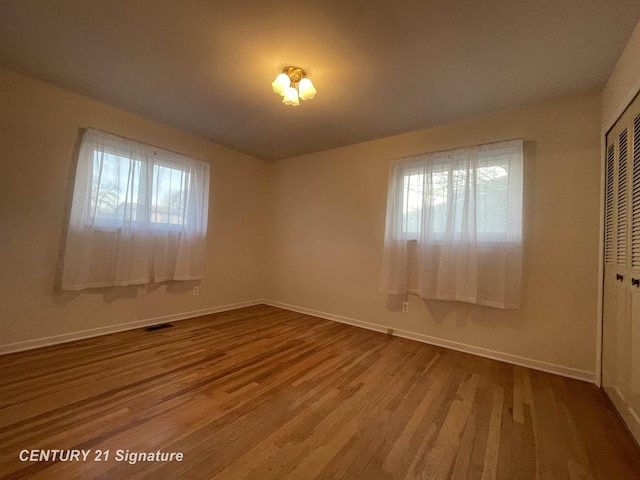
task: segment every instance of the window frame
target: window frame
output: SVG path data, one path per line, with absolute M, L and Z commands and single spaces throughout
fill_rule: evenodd
M 505 227 L 502 231 L 482 232 L 477 232 L 477 244 L 481 246 L 501 246 L 508 247 L 522 244 L 523 216 L 523 191 L 522 187 L 523 177 L 523 166 L 522 141 L 517 140 L 484 145 L 480 146 L 478 163 L 487 163 L 489 167 L 505 167 L 506 175 L 507 192 L 512 182 L 519 182 L 521 195 L 519 199 L 513 199 L 508 196 L 505 214 Z M 415 242 L 420 241 L 422 229 L 420 213 L 425 206 L 424 191 L 421 207 L 417 209 L 418 213 L 417 230 L 409 230 L 405 228 L 410 223 L 406 220 L 405 205 L 406 192 L 405 187 L 406 178 L 412 175 L 429 175 L 426 165 L 427 157 L 432 164 L 431 174 L 437 173 L 436 169 L 446 173 L 450 171 L 462 171 L 462 168 L 456 168 L 456 162 L 455 153 L 464 149 L 449 150 L 408 157 L 396 160 L 394 169 L 395 181 L 395 204 L 397 221 L 394 230 L 394 239 Z M 430 241 L 437 244 L 445 242 L 446 231 L 430 231 Z M 513 214 L 512 210 L 516 211 L 520 231 L 515 234 L 509 231 L 509 217 Z M 515 142 L 520 142 L 519 158 L 515 158 L 511 150 Z M 456 229 L 454 236 L 456 240 L 460 240 L 461 234 L 461 229 Z M 476 218 L 483 214 L 478 211 L 478 206 L 476 202 Z M 485 165 L 478 165 L 476 169 L 485 168 Z
M 127 226 L 137 229 L 141 229 L 145 226 L 149 226 L 149 232 L 158 234 L 169 233 L 178 233 L 190 227 L 187 212 L 187 205 L 189 194 L 189 189 L 193 187 L 193 173 L 188 166 L 188 162 L 202 162 L 177 153 L 123 138 L 104 132 L 91 129 L 93 134 L 99 134 L 104 142 L 102 153 L 93 147 L 92 156 L 93 160 L 89 161 L 88 170 L 89 183 L 85 197 L 84 220 L 84 227 L 110 232 L 122 230 L 125 222 Z M 93 208 L 94 192 L 93 187 L 96 162 L 106 162 L 95 158 L 101 154 L 141 164 L 140 170 L 151 169 L 152 173 L 140 173 L 140 180 L 149 182 L 147 198 L 149 201 L 142 219 L 128 220 L 118 217 L 110 218 L 98 215 L 98 208 Z M 153 221 L 154 210 L 159 206 L 153 204 L 153 194 L 157 177 L 155 171 L 156 167 L 163 167 L 180 172 L 188 177 L 186 188 L 182 191 L 185 198 L 182 216 L 184 220 L 180 223 Z M 133 147 L 144 158 L 136 159 L 131 153 Z M 126 145 L 121 141 L 131 142 Z M 119 143 L 123 148 L 116 148 Z

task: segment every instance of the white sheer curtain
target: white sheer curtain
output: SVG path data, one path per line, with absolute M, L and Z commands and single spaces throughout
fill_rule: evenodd
M 209 165 L 204 162 L 118 136 L 88 128 L 84 133 L 79 153 L 63 268 L 62 290 L 78 290 L 95 287 L 120 286 L 172 280 L 194 280 L 203 278 L 208 213 Z
M 389 185 L 381 286 L 382 291 L 397 295 L 416 294 L 425 299 L 453 300 L 506 309 L 518 308 L 520 303 L 522 256 L 522 139 L 504 142 L 419 155 L 396 160 L 391 164 Z

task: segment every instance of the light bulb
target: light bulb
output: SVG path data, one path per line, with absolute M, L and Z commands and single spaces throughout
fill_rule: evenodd
M 317 91 L 313 85 L 310 79 L 305 77 L 300 80 L 299 85 L 299 92 L 300 90 L 299 97 L 303 100 L 312 99 L 316 95 Z
M 298 92 L 295 87 L 289 87 L 285 89 L 284 93 L 284 97 L 282 102 L 287 105 L 297 106 L 299 105 L 299 101 Z
M 274 92 L 284 96 L 285 89 L 289 88 L 291 82 L 290 79 L 286 73 L 280 73 L 272 83 L 272 87 Z

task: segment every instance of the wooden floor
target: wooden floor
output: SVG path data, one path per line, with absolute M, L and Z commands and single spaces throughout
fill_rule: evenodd
M 640 453 L 604 396 L 594 385 L 265 306 L 258 306 L 174 323 L 174 328 L 152 332 L 136 330 L 0 357 L 0 478 L 76 479 L 85 478 L 125 479 L 364 479 L 600 479 L 613 480 L 640 479 Z M 91 450 L 85 462 L 19 461 L 23 450 Z M 181 452 L 183 461 L 144 461 L 133 464 L 115 459 L 118 452 Z

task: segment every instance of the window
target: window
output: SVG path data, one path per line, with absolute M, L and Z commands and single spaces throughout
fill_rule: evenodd
M 152 281 L 201 279 L 208 212 L 209 164 L 179 154 L 93 129 L 87 129 L 84 133 L 79 154 L 63 275 L 63 289 L 70 289 L 146 283 Z
M 522 182 L 523 156 L 521 139 L 505 142 L 424 154 L 395 160 L 392 164 L 390 173 L 381 288 L 388 293 L 397 294 L 417 293 L 424 298 L 462 301 L 503 308 L 514 308 L 518 307 L 521 269 L 522 219 Z M 407 242 L 416 242 L 417 248 L 407 249 Z M 417 278 L 419 285 L 410 285 L 409 279 Z
M 88 199 L 89 203 L 85 220 L 85 225 L 96 224 L 102 227 L 118 228 L 124 221 L 141 224 L 149 223 L 157 229 L 171 229 L 185 224 L 187 220 L 186 212 L 188 195 L 192 187 L 191 174 L 187 165 L 182 161 L 175 161 L 176 154 L 158 154 L 158 150 L 152 150 L 153 162 L 133 159 L 113 151 L 103 151 L 93 150 L 91 188 Z
M 502 144 L 487 146 L 479 150 L 471 161 L 463 149 L 426 155 L 397 161 L 395 176 L 398 198 L 394 204 L 399 221 L 395 234 L 395 238 L 417 239 L 420 235 L 424 225 L 433 237 L 442 239 L 448 234 L 459 238 L 472 228 L 476 233 L 478 242 L 512 242 L 521 240 L 521 211 L 522 155 L 513 155 L 513 148 Z

